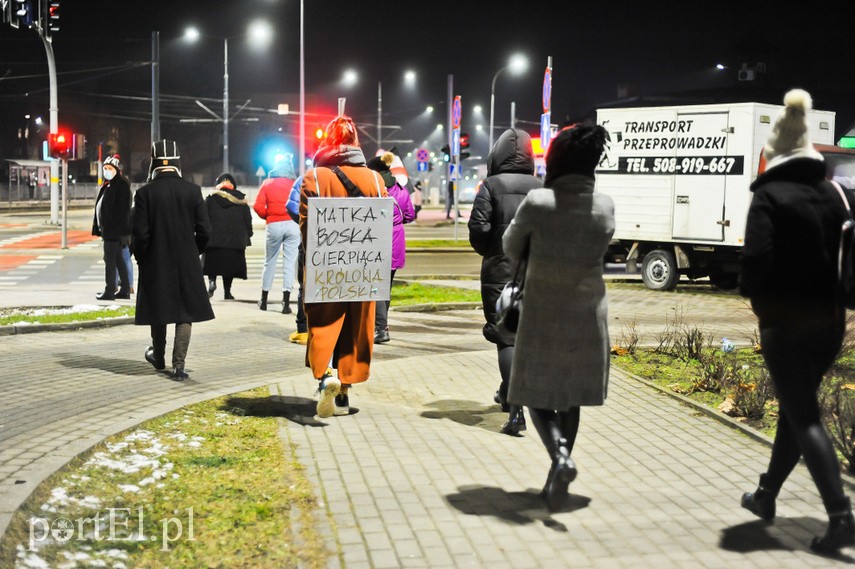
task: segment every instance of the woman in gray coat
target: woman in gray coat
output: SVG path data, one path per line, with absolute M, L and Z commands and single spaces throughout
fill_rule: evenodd
M 504 251 L 513 261 L 528 257 L 524 289 L 524 298 L 517 335 L 508 396 L 509 403 L 529 406 L 530 417 L 553 462 L 542 495 L 551 510 L 560 509 L 566 501 L 569 483 L 576 477 L 577 471 L 571 455 L 579 423 L 581 406 L 603 404 L 607 393 L 609 354 L 606 293 L 603 278 L 603 258 L 614 231 L 614 206 L 611 197 L 594 192 L 594 171 L 609 135 L 601 126 L 576 126 L 563 130 L 551 143 L 546 160 L 545 188 L 530 190 L 503 236 Z

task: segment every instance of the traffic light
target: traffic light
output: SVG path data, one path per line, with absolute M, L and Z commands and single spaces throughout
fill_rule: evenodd
M 44 22 L 43 23 L 44 28 L 49 34 L 53 32 L 59 31 L 60 27 L 59 25 L 60 13 L 60 0 L 49 0 L 47 14 Z
M 60 130 L 56 133 L 50 133 L 49 138 L 49 154 L 52 158 L 59 159 L 68 159 L 72 154 L 73 137 L 68 132 Z
M 447 144 L 441 148 L 441 152 L 443 153 L 443 161 L 447 163 L 448 162 L 450 162 L 450 153 L 451 155 L 450 146 Z
M 26 27 L 31 27 L 33 22 L 34 13 L 33 0 L 9 0 L 9 23 L 14 28 L 19 28 L 22 24 Z
M 470 156 L 470 153 L 466 150 L 470 147 L 469 141 L 469 137 L 468 133 L 461 133 L 460 138 L 460 160 L 464 160 Z

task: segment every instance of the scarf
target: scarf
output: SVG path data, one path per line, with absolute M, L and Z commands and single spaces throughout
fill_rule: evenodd
M 324 166 L 328 167 L 337 166 L 365 166 L 366 162 L 362 150 L 358 146 L 344 145 L 338 146 L 323 146 L 319 148 L 313 159 L 314 165 L 318 167 Z

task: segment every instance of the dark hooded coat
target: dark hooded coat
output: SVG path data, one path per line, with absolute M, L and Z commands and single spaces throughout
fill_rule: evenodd
M 211 227 L 200 187 L 182 179 L 178 173 L 168 171 L 159 174 L 135 193 L 134 201 L 132 249 L 139 266 L 139 285 L 137 296 L 135 323 L 139 325 L 199 322 L 214 319 L 203 276 L 199 255 L 204 252 L 211 234 Z
M 215 191 L 207 197 L 205 201 L 212 229 L 212 233 L 207 248 L 246 249 L 251 243 L 251 238 L 253 234 L 252 219 L 249 206 L 243 193 L 237 190 L 224 188 Z
M 483 331 L 486 340 L 501 346 L 513 345 L 513 339 L 501 334 L 495 327 L 496 319 L 496 302 L 505 284 L 513 278 L 515 264 L 503 253 L 502 238 L 506 229 L 511 222 L 520 204 L 531 189 L 542 187 L 542 181 L 534 176 L 534 162 L 530 136 L 524 131 L 517 129 L 508 129 L 498 139 L 488 155 L 488 174 L 475 198 L 472 212 L 468 224 L 470 245 L 483 257 L 480 276 L 483 311 L 486 321 Z

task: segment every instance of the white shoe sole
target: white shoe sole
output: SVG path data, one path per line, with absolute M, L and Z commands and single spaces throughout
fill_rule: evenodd
M 336 406 L 335 407 L 333 414 L 335 416 L 344 416 L 349 415 L 349 406 L 342 407 Z
M 334 377 L 327 377 L 324 381 L 324 388 L 320 394 L 316 409 L 317 415 L 322 418 L 327 418 L 333 416 L 335 412 L 335 398 L 340 391 L 341 385 L 340 380 Z

